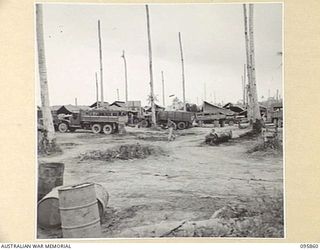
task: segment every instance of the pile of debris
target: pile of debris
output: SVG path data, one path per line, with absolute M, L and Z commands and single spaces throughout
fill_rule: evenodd
M 152 146 L 146 145 L 141 145 L 138 143 L 136 144 L 126 144 L 108 149 L 104 150 L 95 150 L 82 153 L 79 155 L 81 161 L 86 160 L 96 160 L 111 161 L 115 159 L 127 160 L 132 159 L 142 159 L 148 157 L 148 156 L 159 152 L 161 148 L 156 148 Z

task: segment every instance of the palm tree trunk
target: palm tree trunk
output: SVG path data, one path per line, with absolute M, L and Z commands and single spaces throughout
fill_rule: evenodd
M 44 38 L 43 25 L 43 21 L 42 4 L 36 4 L 36 32 L 37 40 L 38 62 L 39 74 L 40 82 L 41 102 L 42 106 L 43 124 L 45 131 L 44 135 L 45 135 L 49 145 L 46 145 L 50 148 L 55 147 L 55 133 L 54 129 L 52 116 L 49 101 L 48 84 L 47 77 L 47 73 L 45 55 Z

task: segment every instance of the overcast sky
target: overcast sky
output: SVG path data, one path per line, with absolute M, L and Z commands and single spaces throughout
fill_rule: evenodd
M 97 26 L 97 20 L 100 19 L 101 23 L 104 76 L 104 100 L 110 102 L 117 100 L 117 87 L 120 93 L 120 100 L 124 100 L 125 96 L 124 87 L 124 66 L 121 54 L 125 50 L 127 60 L 128 72 L 129 100 L 141 100 L 143 104 L 147 104 L 147 96 L 150 91 L 149 85 L 148 50 L 145 5 L 69 4 L 44 4 L 44 17 L 45 49 L 47 62 L 50 105 L 65 104 L 74 104 L 74 98 L 78 97 L 78 104 L 92 104 L 96 100 L 95 87 L 95 72 L 99 72 L 99 60 Z M 168 96 L 173 94 L 182 100 L 182 90 L 181 67 L 178 37 L 178 32 L 181 32 L 185 64 L 186 100 L 194 103 L 201 102 L 204 97 L 204 85 L 206 85 L 206 100 L 213 101 L 215 92 L 216 102 L 236 102 L 242 98 L 241 78 L 245 61 L 245 51 L 243 17 L 243 8 L 241 4 L 150 4 L 149 8 L 151 27 L 154 83 L 155 94 L 162 105 L 161 70 L 164 70 L 166 105 L 173 99 Z M 282 57 L 278 54 L 282 49 L 282 4 L 254 4 L 254 25 L 256 60 L 256 74 L 259 99 L 268 97 L 268 89 L 274 96 L 277 88 L 282 94 Z

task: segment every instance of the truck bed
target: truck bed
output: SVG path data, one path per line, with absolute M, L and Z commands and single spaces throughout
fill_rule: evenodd
M 128 117 L 126 116 L 87 116 L 85 115 L 81 117 L 81 121 L 83 122 L 87 122 L 94 123 L 92 122 L 103 123 L 127 123 L 128 121 Z
M 188 122 L 192 123 L 192 119 L 193 113 L 180 111 L 159 111 L 158 114 L 158 120 L 161 121 L 167 121 L 169 118 L 171 121 L 180 122 L 178 121 Z

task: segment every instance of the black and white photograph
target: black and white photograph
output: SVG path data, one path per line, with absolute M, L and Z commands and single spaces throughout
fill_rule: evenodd
M 123 4 L 65 3 L 34 3 L 35 99 L 37 156 L 35 165 L 36 181 L 36 226 L 35 239 L 78 239 L 109 238 L 126 239 L 145 238 L 228 238 L 281 239 L 286 238 L 284 172 L 284 92 L 283 75 L 284 59 L 283 36 L 283 3 L 171 3 Z

